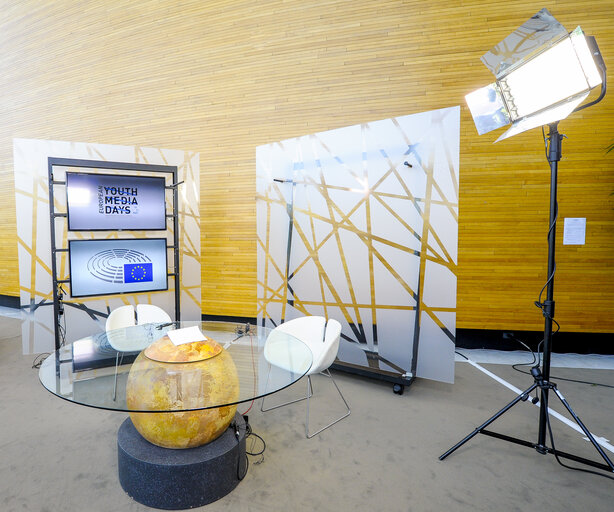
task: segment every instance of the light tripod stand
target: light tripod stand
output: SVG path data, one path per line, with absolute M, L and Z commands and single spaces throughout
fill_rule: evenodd
M 558 389 L 556 384 L 550 381 L 550 369 L 553 331 L 552 329 L 555 305 L 554 299 L 555 243 L 557 211 L 557 181 L 558 163 L 561 158 L 562 140 L 564 136 L 558 132 L 558 121 L 549 125 L 549 131 L 547 144 L 548 156 L 551 171 L 550 194 L 550 226 L 548 234 L 548 280 L 546 286 L 546 300 L 542 303 L 536 303 L 542 310 L 545 320 L 545 325 L 543 343 L 543 355 L 541 367 L 535 366 L 530 370 L 534 380 L 533 384 L 471 433 L 440 456 L 439 460 L 443 460 L 479 433 L 531 448 L 542 454 L 549 453 L 559 457 L 568 459 L 606 471 L 614 473 L 614 465 L 590 432 L 573 410 Z M 564 452 L 547 445 L 547 430 L 549 430 L 548 399 L 550 389 L 554 392 L 605 462 L 605 464 Z M 540 391 L 539 405 L 540 409 L 537 442 L 532 442 L 491 431 L 485 429 L 491 424 L 518 403 L 529 399 L 532 392 L 537 389 Z

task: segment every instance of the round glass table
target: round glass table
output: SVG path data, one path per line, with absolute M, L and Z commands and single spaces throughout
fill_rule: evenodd
M 288 334 L 271 336 L 277 358 L 288 364 L 272 366 L 265 357 L 265 348 L 271 329 L 242 323 L 184 321 L 133 326 L 92 335 L 60 348 L 43 362 L 39 371 L 40 382 L 54 395 L 77 404 L 103 409 L 128 412 L 130 416 L 121 426 L 118 433 L 119 476 L 123 489 L 137 501 L 156 508 L 179 509 L 204 505 L 225 495 L 239 483 L 245 462 L 245 412 L 237 412 L 238 404 L 247 403 L 290 386 L 307 373 L 312 363 L 312 352 L 303 342 Z M 208 473 L 216 478 L 203 479 L 202 475 Z

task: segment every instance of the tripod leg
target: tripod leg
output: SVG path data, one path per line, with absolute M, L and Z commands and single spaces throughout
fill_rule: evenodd
M 602 448 L 597 442 L 594 437 L 576 414 L 563 396 L 560 392 L 555 385 L 552 389 L 568 411 L 578 425 L 582 430 L 609 467 L 614 473 L 614 465 L 605 453 Z
M 534 383 L 532 386 L 520 394 L 513 400 L 485 422 L 477 428 L 471 433 L 439 457 L 439 460 L 443 460 L 449 455 L 475 436 L 519 402 L 526 400 L 532 391 L 538 387 L 538 383 Z

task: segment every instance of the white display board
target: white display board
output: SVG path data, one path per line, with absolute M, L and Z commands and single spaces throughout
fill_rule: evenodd
M 269 327 L 302 315 L 321 315 L 339 320 L 343 327 L 338 361 L 365 368 L 452 382 L 454 377 L 455 317 L 456 307 L 460 110 L 459 106 L 357 125 L 268 144 L 257 148 L 258 297 L 258 321 Z
M 23 350 L 26 354 L 50 351 L 54 348 L 54 328 L 49 201 L 48 157 L 57 158 L 176 166 L 178 171 L 178 197 L 180 266 L 181 284 L 181 320 L 201 320 L 201 288 L 199 190 L 199 154 L 194 152 L 139 147 L 28 139 L 14 139 L 14 171 L 16 200 L 20 295 L 20 305 L 27 315 L 22 327 Z M 64 314 L 61 322 L 66 343 L 102 330 L 109 311 L 126 304 L 149 303 L 160 306 L 173 316 L 175 281 L 169 277 L 169 289 L 165 291 L 78 298 L 72 299 L 68 292 L 64 298 Z M 56 248 L 68 248 L 68 239 L 145 238 L 167 237 L 169 245 L 173 245 L 173 223 L 169 221 L 167 231 L 124 231 L 68 232 L 67 218 L 55 219 Z M 69 278 L 68 252 L 57 256 L 58 279 L 64 280 Z M 57 186 L 54 195 L 55 211 L 66 212 L 66 193 Z M 66 169 L 59 168 L 53 181 L 63 181 Z

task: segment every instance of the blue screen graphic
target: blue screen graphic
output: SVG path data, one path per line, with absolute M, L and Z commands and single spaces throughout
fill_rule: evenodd
M 93 296 L 126 293 L 141 293 L 168 289 L 167 242 L 165 238 L 152 238 L 150 239 L 89 239 L 69 240 L 70 286 L 72 297 Z
M 124 283 L 147 282 L 153 281 L 153 263 L 137 263 L 135 264 L 124 264 Z

